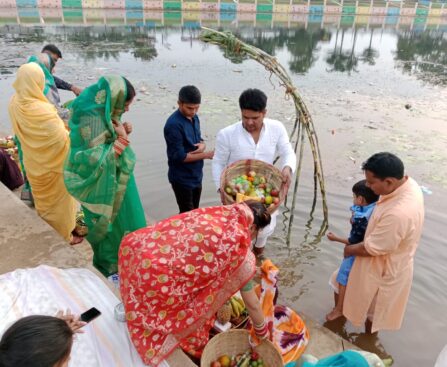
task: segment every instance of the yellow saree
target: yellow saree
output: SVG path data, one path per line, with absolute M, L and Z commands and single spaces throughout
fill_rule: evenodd
M 76 203 L 66 190 L 63 177 L 63 167 L 70 145 L 68 133 L 63 122 L 57 114 L 57 110 L 46 98 L 43 93 L 45 78 L 43 71 L 36 63 L 32 62 L 21 66 L 18 70 L 16 80 L 13 85 L 16 92 L 12 97 L 9 106 L 9 113 L 14 132 L 20 140 L 23 154 L 23 161 L 32 190 L 36 209 L 39 215 L 68 241 L 71 239 L 71 232 L 75 227 Z

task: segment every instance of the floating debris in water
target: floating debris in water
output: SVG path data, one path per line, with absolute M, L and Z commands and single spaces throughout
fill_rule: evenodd
M 422 185 L 420 185 L 420 187 L 423 193 L 428 195 L 432 195 L 433 192 L 427 187 Z

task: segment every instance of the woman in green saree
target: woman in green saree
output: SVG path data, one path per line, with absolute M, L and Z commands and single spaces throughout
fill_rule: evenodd
M 117 273 L 118 251 L 122 237 L 126 234 L 146 226 L 145 216 L 133 174 L 136 159 L 133 151 L 129 145 L 127 134 L 131 132 L 130 124 L 121 124 L 121 115 L 128 110 L 135 96 L 135 89 L 125 78 L 118 76 L 104 76 L 97 83 L 85 89 L 74 101 L 71 106 L 72 112 L 69 123 L 71 144 L 69 155 L 65 164 L 64 177 L 68 192 L 81 203 L 85 216 L 85 221 L 89 229 L 87 239 L 92 246 L 94 252 L 93 265 L 106 276 Z

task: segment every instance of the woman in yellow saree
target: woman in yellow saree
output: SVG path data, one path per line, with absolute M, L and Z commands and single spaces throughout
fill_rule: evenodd
M 45 82 L 45 76 L 43 71 L 36 63 L 32 62 L 21 66 L 18 70 L 16 80 L 13 85 L 16 92 L 12 97 L 9 106 L 9 113 L 14 132 L 20 141 L 23 154 L 23 163 L 26 170 L 28 179 L 32 189 L 36 209 L 39 215 L 68 241 L 72 240 L 72 232 L 75 227 L 76 203 L 65 188 L 63 174 L 64 161 L 68 153 L 70 144 L 68 134 L 63 122 L 59 117 L 56 109 L 47 99 L 43 93 Z

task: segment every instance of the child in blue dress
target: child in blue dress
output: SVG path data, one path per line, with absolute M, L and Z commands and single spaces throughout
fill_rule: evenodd
M 351 245 L 359 243 L 363 241 L 368 223 L 368 221 L 379 197 L 370 188 L 366 186 L 366 180 L 361 180 L 352 187 L 353 197 L 353 205 L 351 207 L 352 215 L 350 220 L 352 225 L 349 238 L 344 238 L 336 236 L 333 232 L 329 232 L 326 237 L 331 241 L 339 242 L 347 245 Z M 327 320 L 331 321 L 343 316 L 343 305 L 345 293 L 349 275 L 355 259 L 354 255 L 349 257 L 344 258 L 341 265 L 336 279 L 339 286 L 339 290 L 337 303 L 333 310 L 325 316 Z

